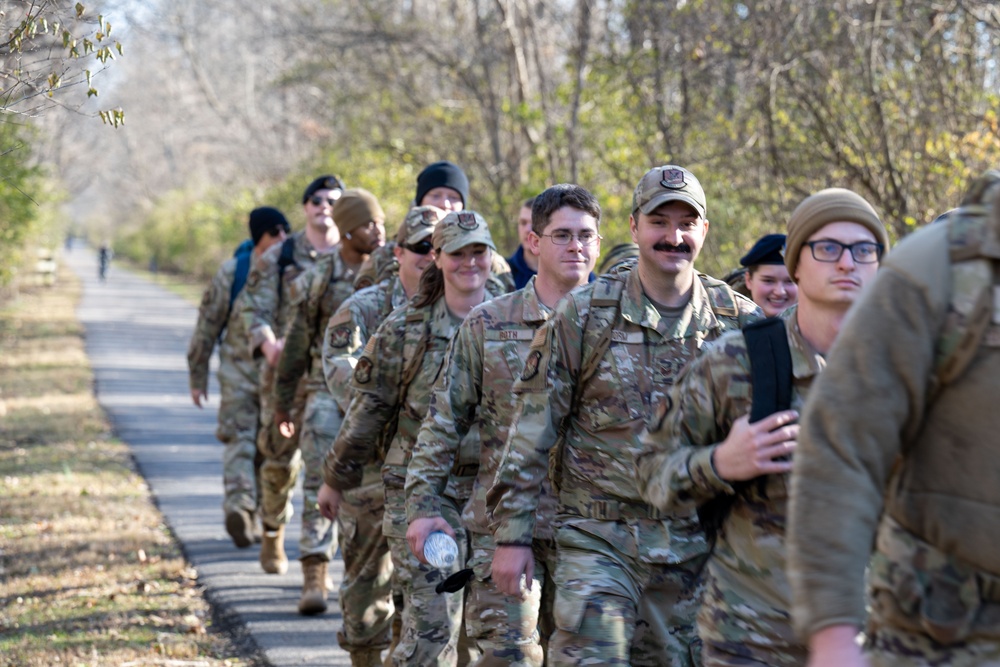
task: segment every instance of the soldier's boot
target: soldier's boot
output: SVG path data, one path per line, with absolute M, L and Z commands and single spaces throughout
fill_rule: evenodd
M 383 667 L 380 650 L 371 649 L 350 650 L 351 667 Z
M 225 518 L 225 527 L 233 542 L 236 547 L 241 549 L 250 547 L 254 542 L 254 522 L 255 518 L 251 513 L 241 509 L 237 509 L 228 511 Z
M 260 563 L 264 571 L 271 574 L 283 574 L 287 572 L 288 566 L 288 560 L 284 548 L 284 537 L 285 529 L 284 525 L 280 525 L 276 530 L 264 525 L 263 536 L 260 555 Z
M 303 615 L 312 615 L 325 612 L 327 608 L 327 593 L 326 582 L 328 562 L 320 556 L 306 556 L 301 562 L 304 580 L 302 594 L 298 606 L 299 613 Z

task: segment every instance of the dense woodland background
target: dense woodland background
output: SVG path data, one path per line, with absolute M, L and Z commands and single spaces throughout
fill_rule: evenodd
M 604 209 L 605 249 L 626 239 L 632 187 L 648 167 L 674 162 L 694 170 L 706 188 L 711 232 L 699 268 L 719 276 L 762 234 L 782 229 L 788 213 L 808 193 L 830 185 L 853 188 L 872 202 L 899 238 L 957 204 L 970 178 L 1000 162 L 1000 10 L 996 2 L 968 0 L 764 0 L 753 2 L 678 0 L 256 0 L 89 0 L 86 7 L 64 0 L 0 2 L 0 39 L 9 38 L 33 11 L 97 46 L 120 43 L 113 60 L 95 61 L 96 49 L 73 58 L 61 33 L 49 31 L 0 48 L 0 254 L 21 246 L 25 238 L 53 239 L 69 228 L 98 242 L 109 238 L 118 253 L 166 269 L 207 277 L 245 234 L 246 213 L 255 205 L 278 205 L 301 227 L 299 193 L 313 175 L 329 171 L 378 195 L 394 230 L 413 195 L 415 176 L 427 162 L 450 158 L 471 175 L 472 207 L 485 214 L 503 251 L 516 246 L 514 220 L 520 200 L 556 182 L 576 182 L 597 193 Z

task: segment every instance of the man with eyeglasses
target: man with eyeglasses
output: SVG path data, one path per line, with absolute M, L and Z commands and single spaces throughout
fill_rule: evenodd
M 433 530 L 454 534 L 441 512 L 442 498 L 448 485 L 457 481 L 452 474 L 465 435 L 478 424 L 481 439 L 477 465 L 461 474 L 475 475 L 471 502 L 465 507 L 462 520 L 471 534 L 471 578 L 464 611 L 467 631 L 483 656 L 478 664 L 536 666 L 543 665 L 542 632 L 551 631 L 552 588 L 551 573 L 555 563 L 555 549 L 550 522 L 554 513 L 554 498 L 546 492 L 531 546 L 535 577 L 528 593 L 508 595 L 498 590 L 490 574 L 495 545 L 490 528 L 486 499 L 511 425 L 509 417 L 515 403 L 510 388 L 521 372 L 535 333 L 559 301 L 573 289 L 585 283 L 600 253 L 600 207 L 595 197 L 579 185 L 561 184 L 547 189 L 532 201 L 532 229 L 525 242 L 538 258 L 538 271 L 521 290 L 490 300 L 470 312 L 452 341 L 446 368 L 438 380 L 407 471 L 406 482 L 409 548 L 422 562 L 424 542 Z
M 255 358 L 264 357 L 266 362 L 261 373 L 261 423 L 258 439 L 258 450 L 265 460 L 261 466 L 261 516 L 264 530 L 259 562 L 266 573 L 281 574 L 287 572 L 288 562 L 284 547 L 284 528 L 292 514 L 291 495 L 302 464 L 297 435 L 285 436 L 277 428 L 273 393 L 277 367 L 285 342 L 285 330 L 293 318 L 296 295 L 293 287 L 296 278 L 316 263 L 319 258 L 334 251 L 341 237 L 333 219 L 333 206 L 343 193 L 343 184 L 335 175 L 324 175 L 313 180 L 302 193 L 302 204 L 307 226 L 265 252 L 251 267 L 241 311 L 248 337 L 249 351 Z M 290 414 L 298 422 L 305 400 L 305 380 L 303 376 L 296 393 L 297 397 Z
M 765 666 L 790 667 L 806 664 L 808 649 L 796 639 L 791 622 L 791 600 L 784 545 L 790 474 L 798 433 L 797 419 L 812 384 L 826 366 L 825 357 L 838 334 L 847 312 L 876 274 L 881 256 L 888 243 L 887 233 L 875 210 L 861 196 L 844 189 L 825 189 L 803 200 L 789 217 L 784 262 L 798 286 L 798 302 L 772 320 L 726 335 L 686 368 L 671 391 L 671 406 L 661 426 L 648 430 L 635 465 L 642 496 L 663 512 L 679 513 L 696 504 L 713 547 L 698 625 L 705 667 Z M 762 325 L 772 329 L 774 353 L 760 357 L 752 331 L 763 332 Z M 778 403 L 776 385 L 789 387 L 787 406 Z
M 360 486 L 344 492 L 324 482 L 317 495 L 318 508 L 327 519 L 340 522 L 343 535 L 354 535 L 350 541 L 340 541 L 345 572 L 338 595 L 343 618 L 343 629 L 338 635 L 339 645 L 350 653 L 353 667 L 380 666 L 380 652 L 390 646 L 390 625 L 393 621 L 394 607 L 390 586 L 393 568 L 387 540 L 383 534 L 384 492 L 381 475 L 381 461 L 374 458 L 365 468 Z M 351 400 L 350 385 L 356 363 L 369 339 L 392 310 L 403 305 L 417 292 L 421 273 L 433 261 L 431 235 L 445 212 L 433 206 L 420 206 L 409 210 L 396 236 L 396 243 L 392 251 L 399 268 L 372 286 L 359 290 L 341 304 L 326 325 L 323 346 L 323 367 L 327 387 L 336 404 L 334 415 L 338 421 L 343 419 Z M 396 608 L 396 619 L 402 609 Z
M 804 409 L 793 474 L 788 536 L 789 566 L 796 628 L 809 642 L 811 667 L 863 667 L 992 666 L 1000 664 L 1000 485 L 998 481 L 997 434 L 1000 429 L 1000 299 L 1000 171 L 990 171 L 972 183 L 960 207 L 902 240 L 883 264 L 877 278 L 855 306 Z
M 319 614 L 327 609 L 327 567 L 336 549 L 334 541 L 337 531 L 333 522 L 323 516 L 317 505 L 317 495 L 322 482 L 322 461 L 330 442 L 336 437 L 340 422 L 337 406 L 326 385 L 322 364 L 322 349 L 326 323 L 343 301 L 352 295 L 355 275 L 371 252 L 383 245 L 385 240 L 384 213 L 374 194 L 362 189 L 351 189 L 343 192 L 334 205 L 333 217 L 342 239 L 334 251 L 323 256 L 296 280 L 293 298 L 294 315 L 286 331 L 286 342 L 278 365 L 275 386 L 275 419 L 283 436 L 292 436 L 297 429 L 291 415 L 302 378 L 306 378 L 304 409 L 302 413 L 299 446 L 304 467 L 303 494 L 303 532 L 300 542 L 300 556 L 304 578 L 303 592 L 298 607 L 300 614 Z
M 487 497 L 496 544 L 491 573 L 498 589 L 511 596 L 520 593 L 522 576 L 531 581 L 534 568 L 532 546 L 546 478 L 558 489 L 553 531 L 558 548 L 553 633 L 548 647 L 547 664 L 695 665 L 697 649 L 693 618 L 700 600 L 700 572 L 708 551 L 692 511 L 661 513 L 647 504 L 639 494 L 633 471 L 641 431 L 662 417 L 668 390 L 681 368 L 709 342 L 762 316 L 758 308 L 725 284 L 695 271 L 694 265 L 709 228 L 704 191 L 691 171 L 667 164 L 647 171 L 634 190 L 630 230 L 640 252 L 636 266 L 605 276 L 568 294 L 534 338 L 513 391 L 517 399 L 494 485 Z

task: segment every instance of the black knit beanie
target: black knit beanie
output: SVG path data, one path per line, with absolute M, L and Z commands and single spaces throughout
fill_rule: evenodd
M 287 232 L 291 229 L 283 213 L 274 207 L 260 207 L 251 211 L 249 218 L 249 226 L 250 232 L 254 245 L 258 243 L 265 233 L 281 228 Z
M 440 161 L 429 165 L 421 172 L 417 178 L 416 194 L 414 202 L 419 207 L 423 198 L 429 191 L 437 187 L 448 187 L 458 192 L 462 196 L 463 205 L 468 206 L 468 198 L 469 182 L 467 177 L 460 167 L 449 161 Z

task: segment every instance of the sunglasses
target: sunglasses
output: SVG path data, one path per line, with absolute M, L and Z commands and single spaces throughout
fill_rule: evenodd
M 416 254 L 423 255 L 429 254 L 433 249 L 432 242 L 429 240 L 424 240 L 414 244 L 403 244 L 403 248 L 404 248 Z
M 331 197 L 326 197 L 326 198 L 315 195 L 310 196 L 309 201 L 312 205 L 317 206 L 321 206 L 325 203 L 333 206 L 336 202 L 339 197 L 339 191 L 337 196 Z

